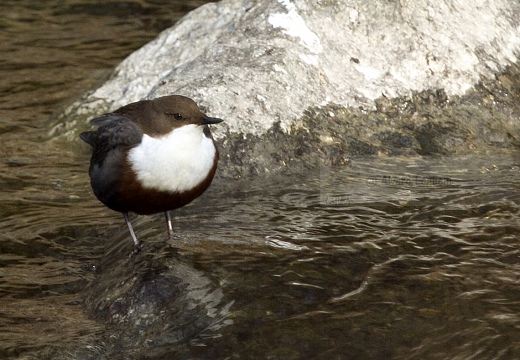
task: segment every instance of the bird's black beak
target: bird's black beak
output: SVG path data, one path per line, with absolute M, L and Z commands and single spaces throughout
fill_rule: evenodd
M 218 118 L 214 118 L 205 116 L 203 119 L 203 123 L 204 125 L 211 124 L 215 124 L 219 123 L 223 121 L 223 119 Z

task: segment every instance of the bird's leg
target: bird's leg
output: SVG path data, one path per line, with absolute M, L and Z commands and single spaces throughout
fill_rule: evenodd
M 172 221 L 171 218 L 169 211 L 167 211 L 165 212 L 166 224 L 167 222 L 168 238 L 171 239 L 172 239 L 173 235 Z
M 130 221 L 129 216 L 127 212 L 126 212 L 124 213 L 123 213 L 125 221 L 127 225 L 131 236 L 134 242 L 135 248 L 140 247 L 140 243 L 137 239 Z

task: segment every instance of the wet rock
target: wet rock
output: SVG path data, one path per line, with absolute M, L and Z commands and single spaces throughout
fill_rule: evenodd
M 107 82 L 64 111 L 52 134 L 75 140 L 79 128 L 85 129 L 87 119 L 136 100 L 175 93 L 193 97 L 209 114 L 225 118 L 226 122 L 214 128 L 213 132 L 221 144 L 223 159 L 222 176 L 242 176 L 295 166 L 304 167 L 322 161 L 341 164 L 349 156 L 356 154 L 419 155 L 487 152 L 519 145 L 519 82 L 518 55 L 520 51 L 520 4 L 512 0 L 494 0 L 493 6 L 483 7 L 447 0 L 431 5 L 420 2 L 406 3 L 353 1 L 348 4 L 340 1 L 274 0 L 259 2 L 244 0 L 225 0 L 200 7 L 121 63 Z

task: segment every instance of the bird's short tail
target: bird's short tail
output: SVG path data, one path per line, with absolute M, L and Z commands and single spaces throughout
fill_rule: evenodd
M 88 131 L 81 133 L 79 136 L 81 139 L 82 140 L 92 146 L 95 144 L 97 135 L 96 132 L 92 131 Z

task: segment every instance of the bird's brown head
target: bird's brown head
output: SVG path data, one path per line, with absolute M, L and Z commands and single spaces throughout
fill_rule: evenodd
M 222 122 L 222 119 L 209 117 L 204 114 L 193 100 L 187 97 L 178 95 L 172 95 L 157 98 L 146 103 L 147 109 L 139 119 L 139 124 L 145 133 L 152 135 L 162 135 L 168 133 L 172 130 L 187 125 L 192 124 L 201 126 L 211 124 L 216 124 Z

